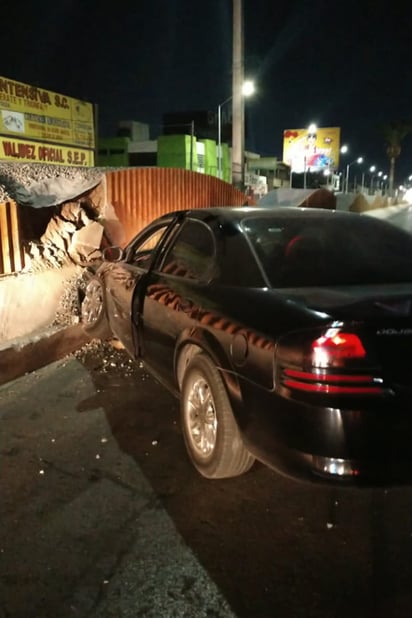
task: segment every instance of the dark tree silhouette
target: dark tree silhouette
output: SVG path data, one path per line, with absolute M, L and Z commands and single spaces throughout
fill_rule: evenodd
M 412 132 L 412 122 L 398 121 L 385 124 L 381 126 L 381 131 L 384 137 L 386 144 L 386 152 L 390 162 L 389 175 L 389 195 L 393 197 L 393 191 L 395 179 L 395 167 L 396 159 L 401 155 L 401 142 L 406 136 Z

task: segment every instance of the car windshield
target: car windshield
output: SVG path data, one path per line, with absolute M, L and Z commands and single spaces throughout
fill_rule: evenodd
M 266 217 L 248 217 L 243 220 L 242 227 L 248 237 L 272 287 L 296 287 L 380 284 L 412 282 L 412 235 L 389 223 L 376 219 L 369 215 L 342 216 L 310 216 L 306 218 L 278 216 L 272 214 Z

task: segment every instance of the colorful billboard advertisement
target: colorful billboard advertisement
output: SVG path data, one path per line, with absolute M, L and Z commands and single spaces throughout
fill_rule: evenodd
M 5 156 L 7 160 L 27 160 L 27 156 L 41 162 L 37 155 L 42 152 L 42 147 L 50 146 L 50 151 L 59 150 L 56 146 L 65 146 L 59 151 L 70 150 L 84 152 L 86 158 L 79 157 L 81 160 L 94 161 L 95 136 L 94 131 L 94 113 L 93 104 L 9 79 L 0 76 L 0 138 L 9 137 L 8 141 L 2 138 L 2 142 L 11 144 L 14 154 Z M 72 165 L 90 165 L 90 163 L 66 163 Z M 2 145 L 0 157 L 4 158 L 4 148 Z M 33 150 L 30 150 L 30 142 L 34 142 Z M 21 158 L 18 153 L 26 153 Z M 65 159 L 70 159 L 67 153 Z
M 291 166 L 292 172 L 299 173 L 306 171 L 311 171 L 316 172 L 328 170 L 336 170 L 339 166 L 340 138 L 340 127 L 331 127 L 325 128 L 313 127 L 310 129 L 290 129 L 284 130 L 283 137 L 283 161 Z

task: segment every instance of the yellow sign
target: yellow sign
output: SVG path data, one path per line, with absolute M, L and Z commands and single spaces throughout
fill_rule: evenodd
M 21 140 L 0 136 L 0 160 L 31 163 L 41 163 L 71 166 L 94 166 L 94 151 L 72 147 L 59 146 L 39 143 L 27 140 Z
M 283 161 L 291 166 L 292 172 L 301 173 L 305 171 L 315 171 L 336 170 L 339 166 L 340 138 L 340 127 L 330 127 L 328 128 L 317 128 L 312 132 L 307 129 L 289 129 L 284 131 L 283 138 Z
M 0 76 L 0 134 L 77 146 L 94 149 L 95 144 L 94 127 L 93 104 L 5 78 Z

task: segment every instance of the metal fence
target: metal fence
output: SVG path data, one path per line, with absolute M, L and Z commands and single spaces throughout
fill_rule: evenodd
M 7 274 L 21 271 L 24 266 L 24 256 L 21 244 L 19 227 L 18 206 L 13 200 L 5 203 L 0 203 L 0 274 Z
M 237 206 L 246 204 L 246 195 L 226 182 L 211 176 L 182 169 L 152 167 L 154 168 L 129 168 L 105 173 L 107 199 L 113 207 L 125 231 L 125 243 L 153 219 L 165 213 L 180 209 L 227 205 Z M 0 203 L 0 275 L 19 272 L 25 267 L 23 246 L 22 225 L 23 210 L 13 200 L 5 203 Z
M 117 215 L 124 227 L 126 236 L 125 242 L 129 241 L 132 237 L 154 218 L 177 209 L 196 208 L 227 205 L 232 206 L 240 206 L 246 203 L 246 195 L 231 185 L 215 177 L 182 169 L 170 168 L 152 168 L 128 169 L 106 173 L 107 191 L 107 198 L 114 207 Z

